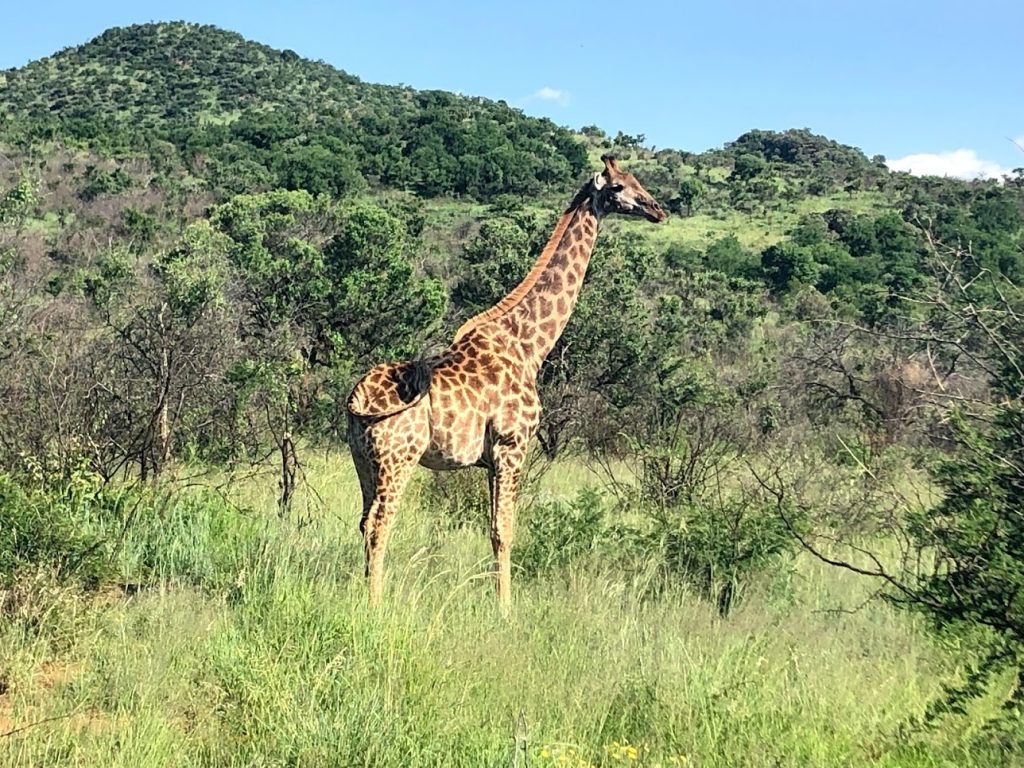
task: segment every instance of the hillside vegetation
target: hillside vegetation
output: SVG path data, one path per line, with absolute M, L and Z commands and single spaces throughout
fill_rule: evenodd
M 408 88 L 367 84 L 325 64 L 302 59 L 293 52 L 273 50 L 216 28 L 185 24 L 159 24 L 111 30 L 87 44 L 0 75 L 0 101 L 11 122 L 30 136 L 63 136 L 107 152 L 147 151 L 160 167 L 187 165 L 214 185 L 237 191 L 267 184 L 340 194 L 362 188 L 365 178 L 383 186 L 409 186 L 428 195 L 461 194 L 484 197 L 512 188 L 535 193 L 582 171 L 586 153 L 569 131 L 545 120 L 527 118 L 503 103 Z
M 439 765 L 992 765 L 1024 760 L 1018 725 L 1024 698 L 1024 499 L 1024 177 L 970 182 L 890 173 L 883 160 L 804 129 L 747 132 L 719 149 L 650 149 L 643 138 L 588 125 L 577 132 L 486 99 L 377 84 L 215 28 L 175 22 L 122 28 L 0 76 L 0 756 L 11 765 Z M 505 623 L 491 605 L 485 483 L 475 472 L 418 476 L 398 523 L 383 612 L 365 610 L 355 479 L 344 451 L 343 397 L 370 364 L 443 349 L 462 320 L 498 301 L 532 266 L 565 204 L 610 151 L 673 213 L 663 227 L 606 220 L 574 316 L 539 375 L 544 410 L 525 486 L 514 556 L 514 615 Z

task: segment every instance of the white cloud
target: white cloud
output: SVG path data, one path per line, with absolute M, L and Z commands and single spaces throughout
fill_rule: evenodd
M 936 153 L 921 153 L 908 155 L 902 158 L 887 160 L 887 166 L 893 171 L 905 171 L 918 176 L 930 175 L 955 177 L 964 179 L 999 178 L 1003 175 L 1010 173 L 1010 169 L 1004 168 L 997 163 L 980 158 L 973 149 L 958 149 L 951 151 Z
M 553 101 L 563 105 L 568 102 L 568 92 L 548 86 L 544 86 L 533 94 L 534 98 L 549 101 Z

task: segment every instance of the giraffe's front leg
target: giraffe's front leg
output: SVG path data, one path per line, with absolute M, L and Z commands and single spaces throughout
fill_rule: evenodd
M 492 468 L 490 472 L 491 512 L 491 531 L 492 545 L 496 561 L 498 601 L 503 613 L 508 613 L 511 600 L 511 549 L 513 540 L 517 492 L 522 469 L 526 455 L 526 440 L 511 439 L 506 441 L 497 441 L 492 450 Z

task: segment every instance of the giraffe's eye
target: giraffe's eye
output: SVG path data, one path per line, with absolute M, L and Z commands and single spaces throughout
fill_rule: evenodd
M 624 187 L 622 184 L 615 184 L 610 187 L 610 191 L 617 193 L 623 191 Z

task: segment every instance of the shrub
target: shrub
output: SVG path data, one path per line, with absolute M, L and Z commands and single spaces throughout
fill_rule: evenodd
M 599 491 L 591 487 L 584 487 L 570 503 L 555 499 L 539 502 L 525 513 L 525 541 L 514 550 L 518 566 L 528 575 L 534 576 L 543 572 L 561 568 L 592 551 L 609 538 L 610 529 L 606 523 L 604 502 Z
M 419 505 L 442 529 L 453 530 L 463 528 L 470 528 L 488 531 L 490 527 L 490 506 L 488 484 L 485 471 L 432 472 L 425 478 L 419 493 Z
M 768 566 L 776 556 L 794 549 L 797 543 L 777 511 L 752 494 L 738 493 L 732 497 L 714 500 L 707 499 L 658 514 L 654 528 L 655 536 L 660 534 L 666 570 L 672 575 L 680 577 L 708 599 L 714 601 L 721 616 L 728 615 L 737 592 L 745 581 Z
M 135 185 L 134 181 L 122 168 L 116 168 L 113 172 L 91 165 L 86 169 L 85 178 L 86 182 L 78 195 L 84 200 L 90 201 L 102 196 L 119 193 Z
M 8 588 L 25 573 L 50 569 L 59 583 L 77 583 L 94 589 L 113 574 L 112 559 L 116 530 L 121 529 L 124 516 L 130 512 L 129 495 L 108 492 L 94 473 L 79 468 L 67 481 L 59 484 L 20 482 L 6 475 L 0 475 L 0 584 Z

